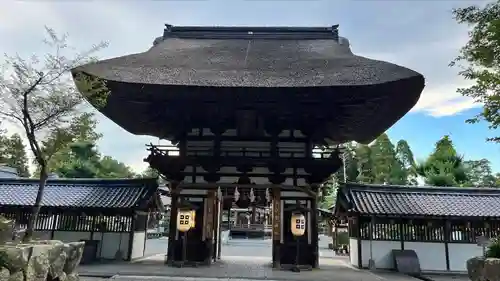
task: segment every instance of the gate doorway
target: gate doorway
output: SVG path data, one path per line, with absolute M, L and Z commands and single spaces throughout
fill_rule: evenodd
M 270 213 L 271 211 L 270 204 L 251 206 L 244 208 L 237 206 L 239 205 L 230 198 L 226 201 L 225 208 L 221 215 L 221 235 L 220 259 L 224 261 L 245 260 L 258 260 L 270 264 L 272 259 L 272 229 Z

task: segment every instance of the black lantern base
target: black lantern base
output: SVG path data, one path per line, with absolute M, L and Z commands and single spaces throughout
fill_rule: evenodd
M 293 266 L 291 270 L 293 272 L 299 272 L 301 271 L 299 267 L 300 261 L 299 262 L 300 252 L 300 248 L 299 237 L 301 236 L 295 236 L 296 246 L 296 252 L 294 268 Z

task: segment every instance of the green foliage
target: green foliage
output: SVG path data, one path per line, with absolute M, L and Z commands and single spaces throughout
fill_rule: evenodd
M 30 175 L 28 167 L 28 159 L 25 146 L 22 141 L 21 137 L 17 134 L 14 134 L 9 137 L 2 134 L 0 130 L 0 164 L 4 164 L 10 167 L 16 168 L 19 176 L 25 177 L 29 177 Z
M 445 136 L 436 143 L 434 151 L 426 160 L 417 167 L 418 174 L 425 178 L 426 183 L 433 186 L 463 186 L 467 181 L 466 170 L 464 166 L 462 157 L 458 155 L 449 136 Z
M 404 180 L 404 184 L 409 185 L 417 185 L 417 177 L 418 175 L 416 169 L 416 164 L 414 156 L 409 145 L 406 140 L 401 140 L 397 142 L 396 151 L 396 158 L 400 165 L 401 169 L 402 177 Z
M 329 180 L 322 185 L 321 193 L 321 197 L 319 201 L 319 207 L 325 209 L 327 209 L 331 207 L 335 202 L 336 198 L 336 194 L 338 186 L 338 182 L 339 182 L 337 173 L 331 176 Z
M 422 177 L 427 185 L 436 186 L 448 186 L 463 187 L 467 186 L 484 187 L 500 187 L 500 173 L 494 174 L 489 160 L 485 159 L 464 161 L 462 157 L 457 152 L 449 136 L 442 137 L 436 144 L 433 152 L 421 163 L 416 163 L 410 147 L 406 140 L 399 140 L 395 148 L 386 134 L 382 134 L 370 145 L 348 145 L 343 156 L 345 160 L 345 169 L 339 169 L 323 187 L 322 194 L 322 208 L 329 207 L 336 199 L 330 195 L 336 188 L 339 182 L 354 182 L 378 184 L 409 185 L 418 185 L 417 178 Z
M 386 133 L 380 135 L 370 147 L 371 151 L 370 155 L 373 167 L 373 183 L 380 184 L 393 184 L 404 185 L 407 181 L 407 176 L 401 162 L 398 160 L 395 148 Z
M 467 181 L 465 186 L 478 187 L 500 187 L 497 183 L 497 177 L 493 174 L 490 161 L 486 159 L 482 159 L 478 160 L 472 160 L 464 161 L 464 165 L 467 177 Z
M 486 252 L 486 257 L 489 258 L 500 258 L 500 239 L 498 238 L 494 238 L 489 245 Z
M 359 145 L 356 150 L 355 153 L 357 159 L 358 169 L 358 175 L 356 179 L 357 182 L 369 183 L 373 183 L 375 178 L 374 174 L 372 158 L 371 154 L 372 154 L 371 148 L 367 145 Z
M 348 232 L 338 232 L 337 235 L 337 243 L 340 245 L 349 245 L 349 237 Z
M 145 178 L 158 178 L 160 176 L 158 171 L 150 167 L 147 167 L 145 171 L 139 175 L 138 176 L 138 177 Z
M 450 64 L 453 65 L 464 61 L 467 65 L 460 73 L 465 79 L 473 81 L 475 84 L 467 88 L 462 88 L 458 90 L 463 96 L 471 97 L 475 101 L 483 105 L 483 111 L 473 119 L 468 120 L 469 123 L 476 123 L 480 121 L 486 121 L 489 125 L 490 129 L 495 130 L 499 128 L 500 124 L 500 0 L 496 0 L 484 7 L 471 6 L 454 10 L 453 14 L 458 23 L 469 25 L 471 28 L 469 41 L 461 50 L 460 55 Z M 488 140 L 500 142 L 500 136 L 494 136 Z
M 133 171 L 127 166 L 123 163 L 116 160 L 108 156 L 104 156 L 101 160 L 99 164 L 98 177 L 103 178 L 132 178 L 136 177 Z
M 64 128 L 54 128 L 50 130 L 48 135 L 42 143 L 42 149 L 46 154 L 51 155 L 48 162 L 48 171 L 56 171 L 63 166 L 67 165 L 70 160 L 71 147 L 76 143 L 91 143 L 93 144 L 103 136 L 96 132 L 97 121 L 94 116 L 94 114 L 85 112 L 74 116 L 68 123 L 70 123 Z
M 108 156 L 101 157 L 95 148 L 95 144 L 88 142 L 80 142 L 70 145 L 70 152 L 67 154 L 64 162 L 58 163 L 57 168 L 53 171 L 61 177 L 70 178 L 132 178 L 136 175 L 124 164 L 115 160 Z

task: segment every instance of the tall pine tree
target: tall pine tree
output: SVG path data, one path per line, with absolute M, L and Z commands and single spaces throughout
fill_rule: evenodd
M 434 186 L 463 186 L 467 181 L 466 169 L 463 164 L 463 160 L 461 156 L 459 156 L 449 136 L 445 136 L 436 143 L 433 153 L 422 163 L 417 167 L 417 171 L 425 180 L 426 184 Z
M 358 145 L 355 152 L 356 157 L 358 166 L 358 173 L 356 181 L 363 183 L 373 183 L 375 179 L 373 168 L 373 164 L 371 154 L 372 156 L 372 152 L 370 146 L 366 145 Z
M 24 177 L 29 177 L 30 175 L 28 165 L 28 159 L 25 146 L 19 134 L 14 134 L 8 137 L 5 130 L 0 130 L 0 164 L 2 164 L 16 169 L 19 176 Z
M 416 170 L 416 165 L 413 153 L 410 148 L 409 143 L 405 140 L 399 140 L 396 146 L 396 158 L 399 163 L 404 174 L 404 184 L 411 185 L 417 185 L 417 178 L 418 176 Z
M 402 172 L 401 164 L 397 161 L 395 148 L 386 133 L 380 135 L 371 146 L 371 156 L 373 168 L 373 174 L 374 178 L 373 183 L 380 184 L 404 184 L 404 176 Z
M 28 159 L 25 146 L 19 134 L 14 134 L 7 138 L 6 138 L 3 152 L 6 158 L 6 164 L 11 167 L 16 168 L 19 176 L 24 177 L 29 177 L 30 175 L 28 165 Z

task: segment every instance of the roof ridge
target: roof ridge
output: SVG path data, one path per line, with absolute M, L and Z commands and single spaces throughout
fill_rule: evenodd
M 357 189 L 353 188 L 352 191 L 356 192 L 379 193 L 390 193 L 397 194 L 410 193 L 430 195 L 453 195 L 476 196 L 500 196 L 500 190 L 496 191 L 492 190 L 493 191 L 477 192 L 466 192 L 458 190 L 456 191 L 449 190 L 451 191 L 438 190 L 434 191 L 424 190 L 410 190 L 406 191 L 398 190 L 377 190 L 361 189 Z
M 477 191 L 496 192 L 500 193 L 500 189 L 492 187 L 448 187 L 426 186 L 397 185 L 370 184 L 360 183 L 354 183 L 349 182 L 340 184 L 344 187 L 351 189 L 374 190 L 393 190 L 402 191 L 400 190 L 406 191 L 410 190 L 415 191 L 415 190 L 422 191 L 433 191 L 431 192 L 440 191 L 446 191 L 444 192 L 453 191 L 462 192 L 473 191 L 473 192 Z
M 154 45 L 168 38 L 195 39 L 244 39 L 248 40 L 261 39 L 270 39 L 274 40 L 278 39 L 301 40 L 330 40 L 339 41 L 338 24 L 325 27 L 308 27 L 276 26 L 177 26 L 165 24 L 163 36 L 155 39 Z
M 49 178 L 46 183 L 73 183 L 71 184 L 78 183 L 84 184 L 89 183 L 137 183 L 149 183 L 157 180 L 157 178 Z M 19 183 L 38 183 L 40 179 L 34 178 L 0 178 L 0 185 L 4 184 Z
M 155 179 L 129 179 L 125 180 L 107 179 L 109 180 L 96 179 L 88 180 L 74 179 L 70 180 L 52 179 L 47 182 L 46 191 L 42 204 L 45 208 L 63 208 L 67 207 L 90 208 L 143 208 L 142 203 L 147 201 L 152 196 L 156 193 L 158 185 Z M 23 206 L 32 206 L 38 189 L 38 179 L 12 179 L 0 179 L 0 205 L 8 207 Z

